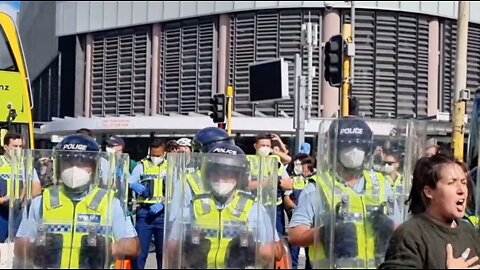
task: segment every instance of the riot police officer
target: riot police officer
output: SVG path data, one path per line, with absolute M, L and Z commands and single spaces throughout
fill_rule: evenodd
M 108 184 L 102 189 L 102 183 L 110 182 L 114 179 L 101 179 L 102 175 L 99 169 L 102 158 L 108 158 L 106 153 L 101 154 L 99 145 L 92 138 L 79 134 L 66 136 L 51 153 L 54 165 L 53 184 L 45 189 L 43 195 L 35 198 L 25 205 L 29 205 L 28 217 L 24 216 L 22 220 L 14 242 L 17 267 L 39 267 L 43 268 L 84 269 L 111 268 L 115 263 L 114 259 L 121 259 L 135 257 L 138 252 L 138 238 L 131 222 L 125 215 L 120 203 Z M 26 164 L 25 169 L 29 170 L 30 166 Z
M 201 160 L 200 171 L 202 189 L 199 194 L 195 194 L 188 205 L 170 204 L 165 207 L 178 214 L 175 219 L 168 222 L 166 229 L 168 240 L 165 250 L 166 254 L 163 266 L 167 268 L 193 268 L 204 269 L 237 268 L 244 269 L 248 267 L 263 268 L 272 268 L 276 252 L 276 243 L 279 239 L 273 225 L 275 211 L 267 212 L 262 198 L 274 198 L 275 188 L 264 188 L 262 192 L 272 192 L 271 196 L 255 196 L 248 190 L 249 172 L 249 164 L 243 151 L 239 147 L 228 144 L 218 144 L 206 154 L 192 154 L 199 156 L 192 158 Z M 182 161 L 175 165 L 169 158 L 169 166 L 182 168 Z M 186 185 L 175 185 L 174 188 L 182 188 Z M 181 197 L 182 192 L 173 192 Z M 270 183 L 276 185 L 275 180 Z M 180 261 L 175 260 L 180 257 Z
M 356 117 L 334 119 L 324 133 L 320 133 L 318 154 L 319 169 L 315 177 L 310 178 L 310 182 L 300 195 L 299 202 L 290 221 L 289 240 L 291 244 L 298 246 L 310 246 L 309 255 L 314 268 L 374 268 L 379 265 L 395 225 L 402 222 L 402 217 L 390 186 L 380 173 L 364 169 L 372 153 L 374 135 L 370 127 L 363 119 Z

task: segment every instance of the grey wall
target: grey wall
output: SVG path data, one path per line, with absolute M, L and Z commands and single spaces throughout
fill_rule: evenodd
M 329 2 L 333 7 L 349 7 L 349 3 L 345 1 L 134 1 L 57 1 L 56 26 L 56 35 L 61 36 L 115 28 L 181 19 L 186 18 L 259 9 L 300 8 L 325 8 L 325 2 Z M 456 18 L 458 12 L 457 1 L 355 1 L 358 8 L 413 12 L 449 18 Z M 470 21 L 480 24 L 480 1 L 471 1 L 470 12 Z
M 29 1 L 22 1 L 18 19 L 18 25 L 26 60 L 29 75 L 32 81 L 55 59 L 58 49 L 58 39 L 55 34 L 55 17 L 56 1 L 41 1 L 37 2 Z

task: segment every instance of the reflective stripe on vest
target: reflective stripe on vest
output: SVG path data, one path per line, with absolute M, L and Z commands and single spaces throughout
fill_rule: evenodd
M 144 173 L 142 179 L 140 183 L 144 185 L 150 196 L 146 198 L 140 196 L 138 200 L 139 203 L 154 204 L 159 202 L 163 202 L 164 198 L 164 182 L 166 174 L 167 168 L 167 162 L 165 159 L 159 166 L 155 165 L 150 161 L 145 159 L 141 161 L 143 167 Z M 163 177 L 160 176 L 164 173 Z
M 365 213 L 370 213 L 372 208 L 380 207 L 383 203 L 389 199 L 385 195 L 385 179 L 374 172 L 366 171 L 362 172 L 365 180 L 365 192 L 362 194 L 358 194 L 351 188 L 346 186 L 338 181 L 334 181 L 329 173 L 321 175 L 319 179 L 317 175 L 310 179 L 320 185 L 322 194 L 329 208 L 328 212 L 331 209 L 335 209 L 333 200 L 343 206 L 341 214 L 346 222 L 350 222 L 355 224 L 357 239 L 361 239 L 357 243 L 358 254 L 354 259 L 359 262 L 364 262 L 364 265 L 358 267 L 364 268 L 371 264 L 375 259 L 375 238 L 371 226 L 368 225 Z M 309 255 L 312 260 L 320 265 L 328 265 L 328 259 L 323 245 L 318 246 L 312 245 L 309 250 Z M 335 199 L 332 198 L 333 193 L 332 188 L 334 182 L 335 188 L 341 194 L 335 193 Z
M 209 194 L 202 194 L 198 196 L 194 196 L 193 205 L 193 213 L 195 218 L 195 222 L 192 226 L 192 237 L 195 238 L 199 237 L 200 233 L 205 233 L 207 239 L 211 243 L 208 255 L 207 269 L 224 269 L 226 266 L 226 258 L 230 241 L 234 238 L 247 239 L 247 233 L 254 234 L 249 230 L 248 217 L 255 201 L 254 196 L 238 190 L 231 202 L 222 210 L 218 210 L 216 203 Z M 185 241 L 190 241 L 193 239 L 188 239 Z
M 47 234 L 52 234 L 61 235 L 63 244 L 62 249 L 59 253 L 60 259 L 60 265 L 54 268 L 69 269 L 79 269 L 80 265 L 80 254 L 82 247 L 82 238 L 92 239 L 100 236 L 112 238 L 111 217 L 112 201 L 114 197 L 114 192 L 98 188 L 93 189 L 88 196 L 75 205 L 57 186 L 52 186 L 44 190 L 42 201 L 42 213 L 41 213 L 43 224 L 40 224 L 36 240 L 45 238 Z
M 201 171 L 197 171 L 195 172 L 194 172 L 187 174 L 186 178 L 187 182 L 191 189 L 193 194 L 195 195 L 199 195 L 203 193 L 205 189 L 203 188 L 203 184 L 201 180 Z

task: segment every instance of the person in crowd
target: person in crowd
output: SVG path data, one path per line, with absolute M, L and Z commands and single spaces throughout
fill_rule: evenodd
M 408 201 L 411 218 L 398 227 L 391 238 L 384 262 L 380 265 L 379 269 L 480 269 L 479 259 L 480 253 L 480 236 L 469 223 L 461 221 L 465 214 L 469 195 L 468 184 L 468 171 L 463 162 L 456 159 L 451 155 L 437 154 L 428 157 L 424 157 L 417 161 L 414 171 L 411 190 Z

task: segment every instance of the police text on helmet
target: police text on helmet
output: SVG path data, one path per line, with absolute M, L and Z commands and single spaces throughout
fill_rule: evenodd
M 63 146 L 63 150 L 76 150 L 85 151 L 87 149 L 87 145 L 81 144 L 66 144 Z
M 217 148 L 212 151 L 214 153 L 223 153 L 235 155 L 237 154 L 237 151 L 230 149 L 221 148 Z
M 344 128 L 340 130 L 340 134 L 354 134 L 359 135 L 363 134 L 363 128 Z

